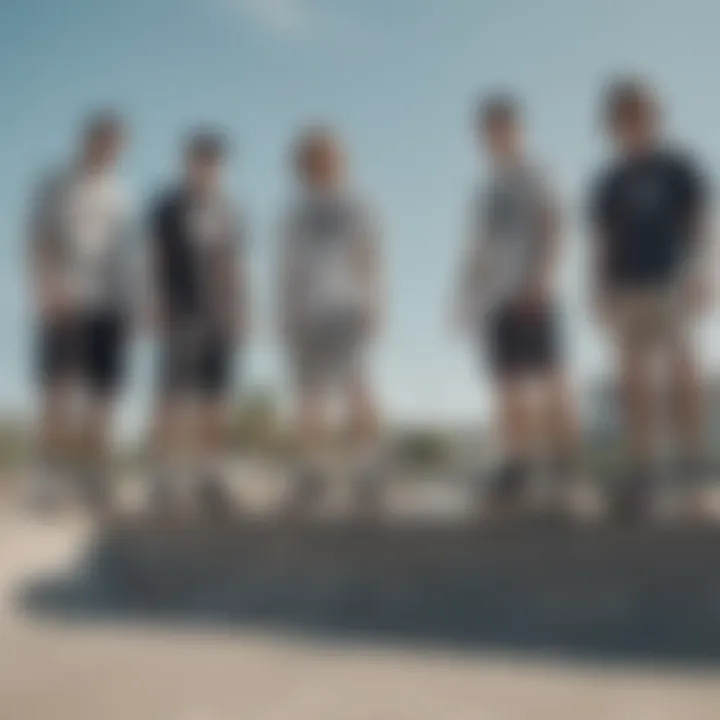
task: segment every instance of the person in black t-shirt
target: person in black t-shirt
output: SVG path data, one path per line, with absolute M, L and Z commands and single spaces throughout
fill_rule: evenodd
M 201 132 L 194 136 L 186 147 L 184 177 L 178 185 L 165 192 L 153 206 L 150 216 L 152 274 L 151 278 L 153 314 L 160 343 L 160 395 L 155 415 L 154 444 L 161 465 L 154 474 L 156 499 L 167 500 L 177 488 L 176 478 L 170 479 L 179 460 L 198 462 L 200 466 L 192 470 L 193 479 L 199 479 L 200 499 L 216 506 L 225 499 L 216 463 L 221 450 L 228 417 L 235 351 L 243 336 L 247 311 L 246 286 L 241 259 L 242 232 L 235 210 L 222 186 L 225 155 L 225 139 L 213 133 Z M 178 448 L 182 448 L 190 457 L 178 458 Z
M 620 485 L 614 504 L 616 511 L 636 514 L 649 508 L 649 496 L 655 485 L 652 480 L 656 414 L 653 381 L 656 369 L 663 371 L 663 380 L 674 402 L 672 417 L 677 433 L 680 471 L 685 479 L 699 476 L 703 451 L 703 425 L 697 357 L 693 344 L 692 329 L 706 301 L 701 268 L 702 246 L 705 240 L 708 192 L 703 174 L 695 159 L 663 140 L 660 106 L 651 89 L 637 80 L 621 80 L 609 89 L 604 110 L 607 130 L 617 155 L 597 181 L 590 199 L 595 252 L 596 298 L 599 313 L 616 338 L 619 359 L 623 402 L 632 462 L 630 477 Z

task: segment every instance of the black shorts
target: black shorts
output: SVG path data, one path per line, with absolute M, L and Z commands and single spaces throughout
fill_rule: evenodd
M 491 367 L 494 374 L 499 376 L 538 375 L 557 369 L 561 362 L 561 350 L 559 318 L 555 309 L 550 306 L 529 309 L 519 306 L 507 304 L 496 308 L 488 318 L 487 335 Z
M 39 333 L 39 374 L 42 385 L 47 388 L 57 383 L 72 379 L 77 381 L 86 389 L 98 395 L 112 394 L 120 385 L 124 377 L 127 341 L 126 322 L 120 313 L 109 311 L 91 311 L 74 317 L 42 326 Z
M 191 394 L 206 396 L 222 396 L 231 390 L 233 377 L 234 343 L 225 334 L 209 330 L 198 329 L 193 331 L 173 331 L 164 340 L 160 355 L 160 388 L 164 395 Z

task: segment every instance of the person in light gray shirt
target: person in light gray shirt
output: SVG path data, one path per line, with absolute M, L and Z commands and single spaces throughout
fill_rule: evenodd
M 487 349 L 497 397 L 500 436 L 505 460 L 491 486 L 491 500 L 504 505 L 523 499 L 527 487 L 534 450 L 544 442 L 551 458 L 553 475 L 565 477 L 575 460 L 577 442 L 574 403 L 566 376 L 555 280 L 560 236 L 558 203 L 543 172 L 528 157 L 523 145 L 522 119 L 515 99 L 501 94 L 482 102 L 478 122 L 481 141 L 490 159 L 490 178 L 473 197 L 470 235 L 460 274 L 455 322 L 473 338 L 481 338 Z M 534 404 L 534 390 L 539 390 L 540 404 Z
M 115 399 L 123 378 L 131 301 L 130 273 L 131 265 L 130 237 L 132 224 L 128 199 L 116 175 L 116 165 L 124 143 L 123 123 L 113 112 L 102 111 L 86 120 L 76 155 L 67 165 L 46 174 L 33 196 L 28 233 L 32 294 L 39 331 L 38 367 L 42 392 L 39 435 L 45 475 L 66 475 L 72 457 L 75 477 L 78 463 L 82 466 L 81 478 L 93 502 L 104 497 L 104 461 Z M 79 386 L 83 392 L 85 412 L 77 416 L 73 389 Z
M 293 369 L 298 400 L 298 427 L 303 453 L 295 500 L 302 503 L 318 494 L 322 473 L 320 457 L 327 448 L 329 437 L 326 401 L 329 395 L 338 395 L 346 408 L 351 442 L 359 458 L 357 487 L 364 501 L 376 496 L 377 483 L 374 470 L 378 420 L 376 406 L 367 371 L 367 350 L 377 331 L 380 314 L 380 286 L 379 233 L 375 216 L 368 204 L 348 185 L 344 151 L 338 137 L 327 128 L 316 128 L 302 134 L 296 145 L 293 160 L 299 183 L 297 196 L 284 214 L 281 229 L 279 283 L 280 322 L 285 346 Z

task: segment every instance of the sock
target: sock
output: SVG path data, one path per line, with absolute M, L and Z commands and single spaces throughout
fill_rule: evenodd
M 377 443 L 373 443 L 360 449 L 356 455 L 354 465 L 354 475 L 362 482 L 374 482 L 382 472 L 385 459 L 381 446 Z
M 552 484 L 562 486 L 573 480 L 574 476 L 580 471 L 580 462 L 576 453 L 560 453 L 550 458 L 549 465 L 550 474 L 551 474 L 550 480 Z
M 707 463 L 700 453 L 694 453 L 681 456 L 677 463 L 676 472 L 676 479 L 679 485 L 696 487 L 704 482 L 707 467 Z
M 33 500 L 41 502 L 48 501 L 53 501 L 61 495 L 65 488 L 67 480 L 67 472 L 63 464 L 55 454 L 47 452 L 41 452 L 31 475 L 29 491 Z

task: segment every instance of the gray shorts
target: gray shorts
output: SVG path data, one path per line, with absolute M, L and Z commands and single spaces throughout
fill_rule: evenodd
M 307 325 L 298 332 L 291 354 L 297 383 L 300 387 L 312 389 L 320 387 L 336 386 L 343 387 L 353 382 L 362 371 L 365 363 L 366 339 L 360 322 L 356 319 L 339 318 Z
M 221 397 L 230 391 L 233 377 L 234 343 L 226 334 L 208 326 L 193 325 L 171 330 L 164 339 L 160 354 L 160 388 L 164 395 L 172 395 L 190 393 L 205 396 Z

